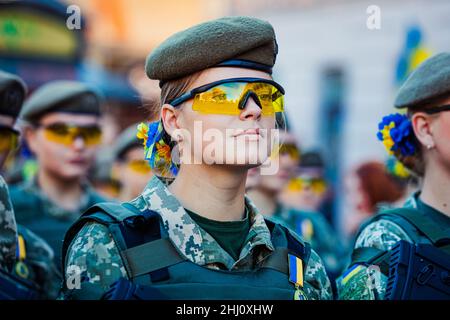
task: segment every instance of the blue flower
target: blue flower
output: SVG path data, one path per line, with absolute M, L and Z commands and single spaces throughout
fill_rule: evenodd
M 413 131 L 410 119 L 407 116 L 396 113 L 384 117 L 378 126 L 379 131 L 377 134 L 377 138 L 381 140 L 390 154 L 397 152 L 405 156 L 413 156 L 416 152 L 416 148 Z

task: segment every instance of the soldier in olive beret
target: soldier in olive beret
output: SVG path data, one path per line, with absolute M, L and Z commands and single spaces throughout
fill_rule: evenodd
M 101 100 L 96 91 L 83 83 L 72 81 L 54 81 L 41 86 L 26 100 L 19 116 L 23 124 L 24 137 L 29 148 L 35 156 L 38 166 L 38 171 L 35 178 L 11 188 L 11 197 L 16 215 L 16 220 L 27 227 L 46 240 L 55 252 L 55 262 L 61 267 L 60 254 L 64 235 L 71 223 L 75 221 L 83 211 L 94 204 L 104 200 L 89 185 L 86 181 L 88 171 L 94 160 L 97 148 L 101 141 L 100 116 L 100 108 Z
M 5 287 L 0 286 L 0 299 L 23 299 L 31 297 L 45 299 L 56 298 L 59 291 L 61 278 L 54 262 L 54 252 L 43 239 L 39 237 L 24 226 L 16 224 L 13 208 L 9 196 L 8 187 L 0 174 L 0 269 L 15 278 L 10 278 L 16 290 L 9 288 L 7 293 Z M 15 75 L 0 70 L 0 170 L 6 157 L 17 145 L 19 132 L 13 128 L 16 119 L 20 113 L 27 89 L 23 81 Z M 37 289 L 31 287 L 26 290 L 28 294 L 24 294 L 23 284 L 13 279 L 22 279 L 34 284 Z M 19 297 L 13 294 L 19 292 L 23 293 Z M 1 274 L 0 277 L 9 277 L 5 274 Z
M 265 219 L 245 194 L 245 181 L 248 169 L 260 165 L 269 158 L 273 147 L 268 138 L 278 126 L 277 120 L 282 119 L 284 90 L 271 76 L 278 49 L 274 30 L 270 23 L 252 17 L 225 17 L 200 24 L 174 34 L 151 52 L 146 61 L 146 71 L 149 78 L 161 81 L 161 118 L 149 125 L 140 124 L 137 133 L 144 141 L 145 158 L 149 161 L 155 175 L 137 198 L 122 205 L 105 204 L 91 208 L 67 234 L 64 246 L 67 278 L 74 266 L 81 270 L 84 277 L 79 290 L 66 290 L 68 299 L 98 299 L 121 277 L 123 279 L 103 297 L 117 299 L 132 299 L 137 296 L 123 296 L 118 288 L 125 285 L 143 299 L 330 299 L 332 294 L 328 277 L 319 256 L 293 233 L 281 225 Z M 205 144 L 198 148 L 193 146 L 202 143 L 204 133 L 210 129 L 218 135 L 212 152 Z M 114 234 L 109 229 L 116 222 L 128 225 Z M 116 246 L 118 238 L 127 239 L 123 245 Z M 139 236 L 141 228 L 148 230 L 145 236 Z M 133 290 L 137 284 L 143 290 Z
M 340 299 L 393 299 L 399 296 L 397 292 L 403 292 L 401 296 L 411 299 L 450 299 L 450 292 L 444 297 L 443 292 L 438 293 L 425 283 L 417 288 L 414 284 L 419 283 L 412 279 L 419 279 L 421 267 L 416 270 L 401 270 L 409 276 L 405 279 L 393 269 L 389 271 L 390 256 L 393 248 L 399 245 L 399 241 L 403 240 L 412 245 L 425 244 L 439 248 L 437 239 L 443 236 L 448 239 L 450 227 L 450 205 L 449 201 L 450 185 L 450 53 L 446 52 L 436 55 L 423 62 L 406 80 L 399 90 L 394 104 L 396 108 L 406 108 L 407 114 L 392 114 L 383 118 L 379 125 L 378 137 L 389 151 L 407 168 L 422 179 L 422 188 L 411 195 L 402 208 L 398 208 L 387 211 L 383 210 L 361 227 L 355 243 L 352 263 L 337 282 Z M 443 246 L 435 257 L 435 261 L 448 261 L 449 250 Z M 436 277 L 433 286 L 445 288 L 445 278 Z M 400 279 L 397 287 L 387 287 L 395 282 L 388 282 L 388 277 L 391 271 L 393 277 Z M 423 257 L 414 256 L 407 259 L 413 260 L 430 261 Z M 407 288 L 402 287 L 403 282 L 413 284 Z M 432 264 L 426 267 L 433 271 L 436 266 Z M 440 274 L 437 268 L 432 274 Z
M 137 125 L 132 125 L 118 136 L 116 144 L 114 147 L 114 160 L 113 169 L 114 175 L 120 183 L 120 189 L 119 200 L 124 201 L 128 201 L 137 197 L 144 189 L 149 180 L 153 175 L 149 163 L 144 158 L 144 148 L 141 141 L 136 137 L 137 129 Z

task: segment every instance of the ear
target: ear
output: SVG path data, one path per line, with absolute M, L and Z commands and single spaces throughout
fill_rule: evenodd
M 411 120 L 413 129 L 416 136 L 420 143 L 427 148 L 435 146 L 434 136 L 433 135 L 432 124 L 433 120 L 431 116 L 423 112 L 417 112 L 412 116 Z
M 163 123 L 165 131 L 174 139 L 176 140 L 174 136 L 174 134 L 175 130 L 180 129 L 178 122 L 178 120 L 179 112 L 172 105 L 168 104 L 164 104 L 162 107 L 161 112 L 161 120 Z

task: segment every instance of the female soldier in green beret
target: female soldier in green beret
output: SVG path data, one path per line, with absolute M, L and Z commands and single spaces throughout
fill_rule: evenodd
M 378 138 L 382 141 L 390 153 L 395 155 L 404 165 L 422 178 L 422 189 L 407 200 L 404 207 L 380 212 L 360 229 L 355 245 L 350 266 L 337 282 L 339 299 L 397 299 L 401 296 L 410 299 L 440 299 L 444 296 L 436 296 L 425 281 L 416 289 L 402 287 L 399 276 L 392 267 L 396 262 L 395 258 L 405 244 L 399 243 L 400 239 L 412 244 L 428 244 L 439 248 L 439 264 L 448 270 L 441 273 L 436 265 L 429 265 L 428 270 L 434 273 L 433 286 L 442 288 L 449 287 L 444 275 L 450 268 L 449 248 L 440 246 L 449 242 L 450 234 L 450 145 L 450 53 L 441 53 L 427 60 L 412 73 L 400 89 L 394 106 L 398 108 L 407 108 L 407 115 L 395 114 L 384 117 L 379 126 Z M 420 282 L 420 278 L 426 278 L 427 271 L 421 267 L 408 275 Z M 446 299 L 450 299 L 450 293 L 447 289 Z M 420 257 L 417 261 L 426 261 L 425 257 Z
M 276 127 L 276 120 L 283 111 L 283 88 L 272 79 L 271 74 L 277 51 L 274 31 L 269 23 L 249 17 L 230 17 L 207 22 L 173 35 L 151 53 L 145 64 L 149 78 L 161 80 L 161 120 L 149 126 L 140 126 L 139 134 L 145 141 L 147 158 L 156 174 L 163 175 L 166 179 L 152 178 L 146 188 L 138 198 L 122 205 L 106 204 L 99 205 L 86 212 L 67 234 L 64 246 L 66 254 L 66 299 L 98 299 L 113 285 L 104 298 L 119 299 L 331 299 L 330 284 L 321 261 L 315 252 L 288 230 L 265 219 L 245 196 L 245 182 L 248 169 L 262 163 L 270 155 L 269 132 Z M 170 157 L 176 153 L 175 141 L 182 154 L 180 167 Z M 215 140 L 217 148 L 212 152 L 204 142 Z M 263 153 L 259 161 L 251 161 L 262 149 Z M 195 159 L 193 164 L 187 163 L 187 158 Z M 82 280 L 77 287 L 77 278 Z
M 31 181 L 27 181 L 11 188 L 11 198 L 14 208 L 17 222 L 27 227 L 46 240 L 55 252 L 55 262 L 61 267 L 61 246 L 65 233 L 72 223 L 78 219 L 82 212 L 97 202 L 104 201 L 87 183 L 86 179 L 89 168 L 93 162 L 97 148 L 101 140 L 100 117 L 100 100 L 95 90 L 83 83 L 74 81 L 54 81 L 41 86 L 26 100 L 19 117 L 23 122 L 23 133 L 28 146 L 36 157 L 38 165 L 37 175 Z
M 55 299 L 59 293 L 61 277 L 54 262 L 54 253 L 47 243 L 24 226 L 16 224 L 14 212 L 9 195 L 8 186 L 0 174 L 0 300 L 8 299 Z M 5 161 L 17 146 L 19 134 L 13 127 L 22 107 L 27 92 L 25 83 L 17 76 L 0 70 L 0 169 L 2 169 Z

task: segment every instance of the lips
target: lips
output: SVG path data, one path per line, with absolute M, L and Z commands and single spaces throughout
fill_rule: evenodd
M 247 130 L 241 129 L 237 129 L 235 132 L 234 137 L 243 136 L 243 135 L 254 136 L 259 136 L 260 134 L 260 129 L 258 128 L 253 128 L 249 129 L 245 129 Z
M 84 158 L 75 158 L 68 161 L 68 162 L 73 165 L 85 165 L 87 164 L 87 160 Z

